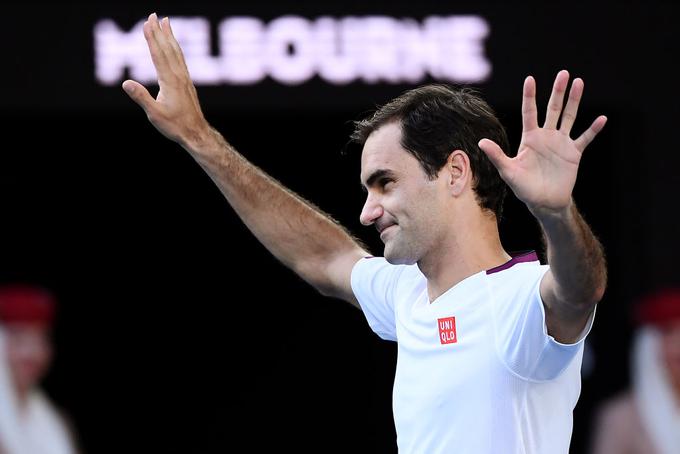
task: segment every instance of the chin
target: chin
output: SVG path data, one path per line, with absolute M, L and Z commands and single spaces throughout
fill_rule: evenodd
M 384 256 L 387 262 L 393 265 L 411 265 L 416 264 L 417 260 L 414 256 L 414 254 L 410 254 L 405 251 L 401 251 L 395 250 L 396 248 L 390 246 L 386 243 L 384 251 Z

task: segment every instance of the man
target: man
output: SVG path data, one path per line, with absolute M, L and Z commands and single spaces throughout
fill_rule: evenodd
M 604 402 L 599 410 L 591 450 L 592 454 L 671 454 L 680 452 L 680 288 L 666 288 L 646 295 L 637 307 L 635 320 L 638 324 L 634 337 L 631 359 L 631 386 L 623 393 Z
M 69 454 L 75 452 L 74 444 L 68 429 L 61 416 L 48 399 L 39 389 L 39 384 L 49 368 L 52 356 L 50 334 L 55 312 L 55 302 L 51 294 L 42 288 L 23 285 L 5 285 L 0 288 L 0 454 Z
M 522 139 L 518 155 L 512 159 L 504 154 L 505 133 L 486 103 L 467 91 L 436 86 L 417 89 L 397 99 L 357 126 L 355 138 L 363 143 L 361 180 L 368 194 L 360 222 L 376 227 L 385 246 L 385 258 L 373 258 L 337 223 L 245 160 L 205 121 L 182 55 L 167 18 L 160 22 L 154 13 L 144 25 L 144 32 L 161 88 L 155 101 L 141 84 L 127 79 L 122 87 L 145 111 L 150 121 L 161 133 L 183 146 L 206 171 L 250 230 L 275 256 L 323 294 L 344 299 L 363 310 L 372 329 L 383 338 L 398 341 L 399 353 L 394 389 L 394 414 L 400 451 L 407 453 L 567 453 L 571 433 L 572 411 L 580 391 L 579 372 L 584 338 L 591 325 L 595 305 L 602 297 L 606 283 L 605 262 L 601 246 L 579 214 L 571 198 L 582 153 L 607 120 L 601 116 L 575 141 L 569 137 L 583 90 L 583 81 L 575 79 L 561 114 L 569 76 L 564 70 L 556 78 L 544 126 L 538 127 L 534 80 L 529 76 L 524 85 Z M 537 218 L 544 232 L 550 266 L 540 266 L 533 254 L 510 258 L 499 240 L 498 219 L 504 190 L 498 174 Z

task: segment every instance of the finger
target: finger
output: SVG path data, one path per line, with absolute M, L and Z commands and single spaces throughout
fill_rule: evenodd
M 123 82 L 122 87 L 129 97 L 144 109 L 147 114 L 155 107 L 155 101 L 146 88 L 141 84 L 133 80 L 127 80 Z
M 167 42 L 166 36 L 162 29 L 161 22 L 158 18 L 157 13 L 152 13 L 149 17 L 150 29 L 154 37 L 160 46 L 161 50 L 165 50 Z
M 603 128 L 607 120 L 606 116 L 602 115 L 595 119 L 591 126 L 575 141 L 575 145 L 582 153 L 585 149 L 595 137 Z
M 186 69 L 186 63 L 184 57 L 183 52 L 175 36 L 171 26 L 169 17 L 165 17 L 161 22 L 161 28 L 170 47 L 172 48 L 173 58 L 177 59 L 183 66 Z
M 150 53 L 159 81 L 164 80 L 171 71 L 170 65 L 166 54 L 164 53 L 158 40 L 158 35 L 154 30 L 157 20 L 155 17 L 155 13 L 150 15 L 148 20 L 144 23 L 143 28 L 144 36 L 147 42 Z
M 165 16 L 160 23 L 162 32 L 166 40 L 172 48 L 174 50 L 178 50 L 179 46 L 173 32 L 170 22 L 169 17 Z
M 163 20 L 159 20 L 156 14 L 154 12 L 151 24 L 151 30 L 158 43 L 160 51 L 164 54 L 169 63 L 170 67 L 174 69 L 174 51 L 171 40 L 167 29 L 169 26 L 169 20 L 167 16 Z
M 524 82 L 523 91 L 522 110 L 523 132 L 527 132 L 532 130 L 538 128 L 537 117 L 537 111 L 535 95 L 536 95 L 536 86 L 534 78 L 532 76 L 528 76 Z
M 559 118 L 562 110 L 564 97 L 569 78 L 569 74 L 566 70 L 562 70 L 557 75 L 554 83 L 552 92 L 548 103 L 548 107 L 544 124 L 544 128 L 552 129 L 556 129 Z
M 569 135 L 572 127 L 576 118 L 579 105 L 582 96 L 584 85 L 582 79 L 578 78 L 573 81 L 569 94 L 569 97 L 560 121 L 560 131 L 568 135 Z
M 503 151 L 500 146 L 493 141 L 485 138 L 479 141 L 478 144 L 479 148 L 486 154 L 492 163 L 498 170 L 502 177 L 509 164 L 512 159 L 507 156 Z

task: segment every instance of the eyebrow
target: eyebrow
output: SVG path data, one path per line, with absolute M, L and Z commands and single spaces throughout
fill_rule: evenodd
M 387 177 L 394 179 L 395 177 L 394 173 L 390 170 L 386 169 L 378 169 L 370 174 L 365 183 L 361 183 L 362 191 L 367 192 L 367 188 L 374 186 L 379 179 Z

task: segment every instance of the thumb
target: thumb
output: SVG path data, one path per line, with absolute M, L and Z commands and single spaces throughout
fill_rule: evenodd
M 485 138 L 479 141 L 478 144 L 479 148 L 484 152 L 492 163 L 502 175 L 510 160 L 511 160 L 503 151 L 500 146 L 493 141 Z
M 152 107 L 155 101 L 146 88 L 141 84 L 133 80 L 125 80 L 122 85 L 123 90 L 127 93 L 129 97 L 139 105 L 148 113 Z

